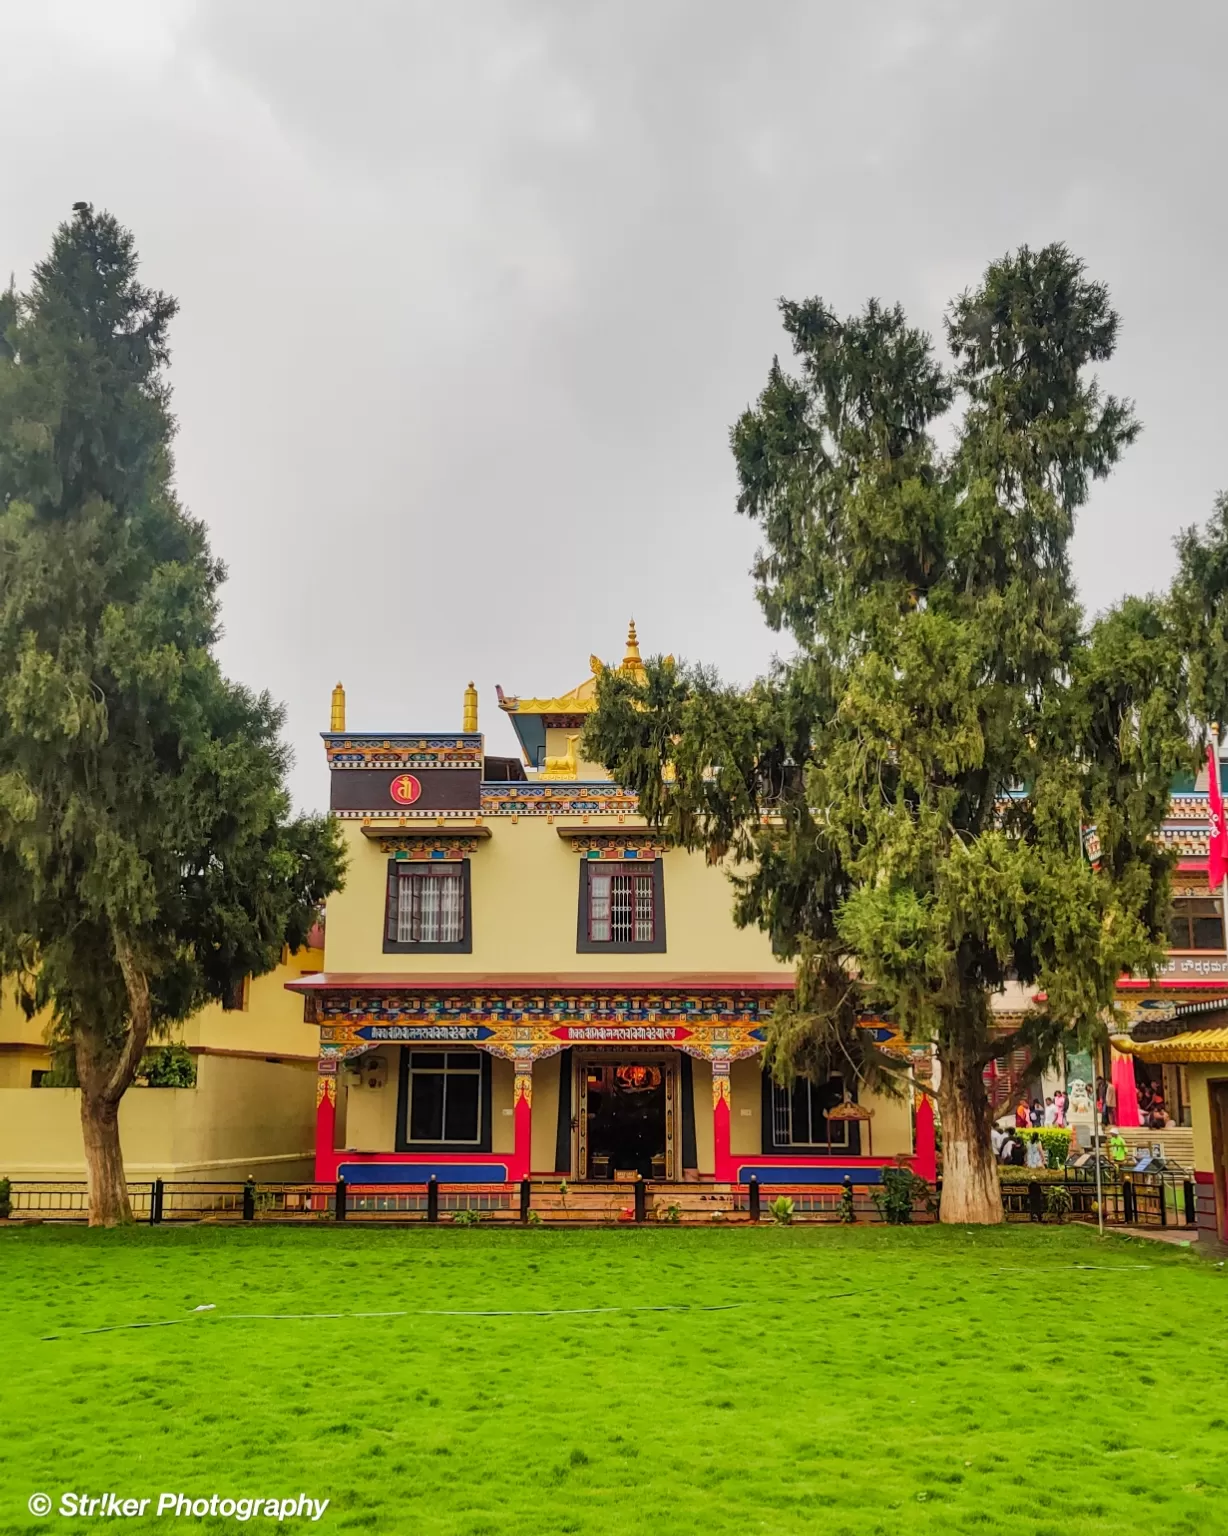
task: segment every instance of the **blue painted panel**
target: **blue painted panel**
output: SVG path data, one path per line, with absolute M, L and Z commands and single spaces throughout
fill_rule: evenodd
M 504 1183 L 509 1179 L 506 1164 L 461 1164 L 440 1162 L 433 1163 L 395 1164 L 391 1163 L 369 1164 L 341 1164 L 337 1173 L 349 1183 L 357 1185 L 401 1185 L 426 1183 L 433 1175 L 440 1184 Z
M 494 1030 L 484 1025 L 457 1024 L 411 1025 L 390 1024 L 364 1025 L 353 1032 L 360 1038 L 374 1042 L 414 1042 L 459 1043 L 489 1039 L 495 1034 Z
M 830 1166 L 791 1167 L 769 1166 L 740 1166 L 737 1171 L 737 1181 L 744 1184 L 753 1173 L 761 1185 L 773 1184 L 798 1185 L 841 1185 L 846 1174 L 854 1184 L 881 1183 L 882 1169 L 878 1166 L 869 1167 L 856 1165 Z

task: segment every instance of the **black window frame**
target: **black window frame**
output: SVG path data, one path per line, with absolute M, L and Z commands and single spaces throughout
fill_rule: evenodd
M 480 1068 L 479 1138 L 477 1142 L 412 1141 L 408 1139 L 410 1103 L 410 1065 L 411 1051 L 421 1054 L 436 1053 L 444 1056 L 476 1048 L 456 1044 L 440 1046 L 401 1046 L 398 1070 L 398 1092 L 395 1133 L 395 1150 L 399 1153 L 490 1153 L 492 1149 L 492 1056 L 487 1052 L 476 1049 Z
M 1168 948 L 1171 952 L 1195 954 L 1225 953 L 1221 894 L 1217 891 L 1208 890 L 1183 891 L 1172 896 L 1172 907 L 1167 926 Z M 1195 923 L 1199 921 L 1215 924 L 1215 944 L 1200 946 L 1194 943 Z M 1187 943 L 1174 942 L 1174 927 L 1179 920 L 1185 920 Z M 1199 901 L 1213 907 L 1213 912 L 1204 912 L 1199 920 L 1189 908 Z
M 833 1143 L 829 1154 L 825 1135 L 821 1142 L 776 1142 L 775 1135 L 774 1095 L 776 1086 L 769 1070 L 761 1073 L 762 1091 L 761 1114 L 761 1143 L 764 1154 L 803 1157 L 855 1157 L 861 1155 L 861 1126 L 859 1121 L 836 1122 L 847 1127 L 847 1143 L 841 1147 Z M 796 1081 L 809 1083 L 813 1135 L 814 1097 L 819 1097 L 821 1108 L 841 1103 L 847 1091 L 851 1102 L 857 1102 L 856 1084 L 849 1086 L 841 1075 L 833 1073 L 822 1087 L 802 1077 Z
M 590 860 L 584 857 L 580 862 L 577 926 L 577 954 L 665 953 L 667 949 L 663 862 L 660 858 L 650 860 Z M 610 941 L 593 940 L 589 934 L 590 900 L 590 876 L 593 869 L 606 874 L 650 874 L 653 882 L 653 938 L 649 941 Z
M 387 863 L 383 936 L 383 954 L 450 953 L 472 953 L 472 903 L 470 859 L 429 861 L 390 858 Z M 399 893 L 394 895 L 395 883 L 403 873 L 429 878 L 458 873 L 462 880 L 462 936 L 460 940 L 441 942 L 401 941 L 396 938 Z

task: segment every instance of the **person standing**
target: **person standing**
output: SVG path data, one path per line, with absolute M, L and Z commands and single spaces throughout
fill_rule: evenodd
M 1026 1098 L 1021 1098 L 1016 1107 L 1015 1114 L 1015 1122 L 1016 1128 L 1025 1128 L 1029 1126 L 1030 1122 L 1029 1107 Z
M 1040 1098 L 1034 1098 L 1031 1107 L 1029 1115 L 1029 1122 L 1032 1128 L 1038 1128 L 1042 1126 L 1044 1122 L 1044 1108 Z
M 1116 1125 L 1117 1089 L 1111 1079 L 1105 1085 L 1103 1121 L 1106 1126 Z

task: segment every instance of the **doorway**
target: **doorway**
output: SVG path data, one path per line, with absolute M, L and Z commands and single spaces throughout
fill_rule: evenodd
M 579 1104 L 577 1162 L 579 1179 L 597 1181 L 632 1180 L 637 1174 L 646 1179 L 664 1180 L 673 1177 L 676 1088 L 675 1063 L 665 1060 L 605 1058 L 588 1058 L 577 1064 Z

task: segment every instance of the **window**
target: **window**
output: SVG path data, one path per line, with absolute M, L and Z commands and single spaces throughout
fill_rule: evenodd
M 465 860 L 433 866 L 390 860 L 388 870 L 384 952 L 444 951 L 469 953 L 471 948 L 469 861 Z
M 230 984 L 222 1000 L 223 1011 L 246 1011 L 248 1007 L 249 987 L 249 978 L 244 977 Z
M 646 951 L 663 953 L 666 949 L 662 867 L 660 859 L 629 868 L 610 861 L 585 861 L 581 863 L 580 904 L 576 950 L 581 953 Z
M 796 1078 L 791 1086 L 776 1084 L 765 1072 L 765 1120 L 770 1116 L 770 1125 L 765 1125 L 765 1151 L 788 1148 L 824 1154 L 828 1151 L 858 1153 L 860 1137 L 856 1122 L 842 1120 L 828 1121 L 824 1112 L 843 1101 L 844 1083 L 839 1076 L 830 1077 L 826 1084 L 818 1084 L 801 1077 Z
M 477 1050 L 402 1050 L 397 1150 L 432 1150 L 481 1151 L 490 1149 L 490 1097 L 491 1075 L 490 1056 Z
M 1175 950 L 1224 951 L 1224 933 L 1221 912 L 1221 899 L 1208 893 L 1185 893 L 1175 896 L 1169 926 L 1169 946 Z

